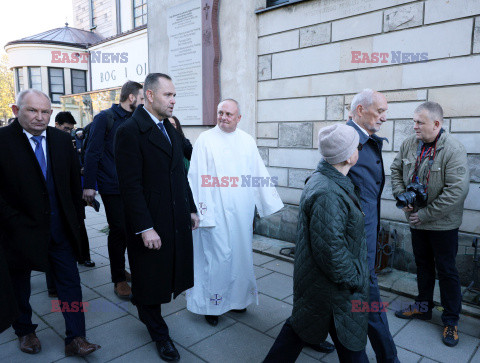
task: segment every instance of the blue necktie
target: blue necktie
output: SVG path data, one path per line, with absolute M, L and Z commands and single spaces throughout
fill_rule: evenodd
M 163 122 L 160 122 L 157 124 L 159 128 L 167 139 L 170 144 L 171 144 L 171 141 L 167 133 L 164 125 Z
M 35 143 L 36 144 L 35 151 L 35 155 L 38 161 L 45 179 L 46 179 L 47 168 L 44 151 L 43 152 L 42 141 L 44 136 L 32 136 L 31 138 Z

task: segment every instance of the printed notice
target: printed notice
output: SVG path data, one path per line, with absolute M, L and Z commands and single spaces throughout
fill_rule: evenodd
M 172 7 L 167 10 L 167 24 L 169 43 L 168 66 L 168 72 L 174 83 L 177 92 L 174 114 L 179 119 L 182 124 L 189 125 L 201 125 L 203 116 L 202 104 L 203 100 L 202 87 L 202 19 L 201 0 L 191 0 L 176 6 Z

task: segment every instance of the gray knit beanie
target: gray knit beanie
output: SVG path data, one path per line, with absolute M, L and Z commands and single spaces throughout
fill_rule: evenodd
M 357 132 L 353 127 L 342 124 L 335 124 L 337 125 L 328 126 L 321 129 L 318 134 L 319 146 L 319 150 L 324 159 L 330 164 L 333 165 L 345 161 L 351 157 L 354 153 L 359 144 L 359 136 Z

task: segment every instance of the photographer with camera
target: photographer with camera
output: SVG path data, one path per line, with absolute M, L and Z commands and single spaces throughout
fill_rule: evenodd
M 461 294 L 459 277 L 455 261 L 458 248 L 458 230 L 462 222 L 463 206 L 469 187 L 469 174 L 466 151 L 462 144 L 443 129 L 443 111 L 441 106 L 434 102 L 425 102 L 416 108 L 413 119 L 415 134 L 405 140 L 391 166 L 392 192 L 397 201 L 397 207 L 403 209 L 410 224 L 413 251 L 417 268 L 418 295 L 415 303 L 395 313 L 398 318 L 430 320 L 432 316 L 435 269 L 438 274 L 442 307 L 443 305 L 442 321 L 444 325 L 443 342 L 448 346 L 458 345 L 458 322 L 461 309 Z

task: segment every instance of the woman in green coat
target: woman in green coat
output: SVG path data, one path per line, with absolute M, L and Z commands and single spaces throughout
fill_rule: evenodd
M 302 194 L 297 232 L 294 275 L 294 302 L 292 315 L 286 322 L 264 362 L 294 362 L 300 353 L 305 344 L 318 344 L 324 341 L 329 333 L 334 343 L 341 362 L 368 362 L 365 349 L 367 338 L 368 308 L 368 279 L 367 250 L 364 229 L 364 215 L 361 209 L 358 196 L 350 179 L 346 176 L 349 170 L 358 161 L 359 138 L 358 133 L 351 127 L 344 125 L 336 125 L 322 128 L 319 133 L 319 150 L 323 157 L 316 170 L 309 179 Z

